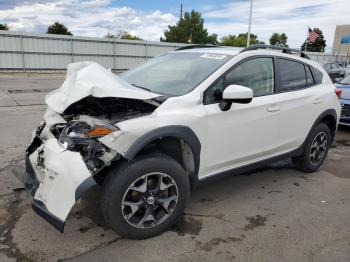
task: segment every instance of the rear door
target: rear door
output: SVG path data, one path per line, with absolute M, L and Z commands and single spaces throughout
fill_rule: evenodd
M 276 73 L 278 77 L 274 98 L 280 109 L 276 116 L 276 127 L 279 131 L 276 135 L 276 141 L 279 141 L 281 148 L 285 151 L 290 151 L 299 147 L 303 142 L 310 130 L 310 128 L 322 111 L 323 104 L 322 91 L 322 84 L 316 84 L 310 66 L 297 60 L 282 58 L 276 58 Z

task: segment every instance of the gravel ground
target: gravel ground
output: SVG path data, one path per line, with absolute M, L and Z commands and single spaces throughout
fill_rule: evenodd
M 293 169 L 289 160 L 283 161 L 251 173 L 237 176 L 229 176 L 201 185 L 192 195 L 184 216 L 172 229 L 158 237 L 141 241 L 134 241 L 121 238 L 105 226 L 99 207 L 100 187 L 94 188 L 75 206 L 67 221 L 64 235 L 58 232 L 32 211 L 30 205 L 31 201 L 22 190 L 22 186 L 13 176 L 11 171 L 14 166 L 23 163 L 23 156 L 32 131 L 41 119 L 44 108 L 44 95 L 49 91 L 59 86 L 63 79 L 61 75 L 29 76 L 0 76 L 0 135 L 0 261 L 144 261 L 346 261 L 350 260 L 350 129 L 341 128 L 337 133 L 336 142 L 330 151 L 326 162 L 318 172 L 311 174 L 305 174 Z

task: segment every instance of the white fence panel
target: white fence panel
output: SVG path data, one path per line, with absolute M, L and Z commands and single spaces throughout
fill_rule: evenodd
M 139 64 L 144 62 L 148 59 L 176 48 L 183 46 L 183 44 L 166 43 L 143 41 L 80 37 L 43 34 L 38 34 L 8 31 L 0 31 L 0 70 L 24 71 L 47 70 L 65 70 L 68 63 L 80 61 L 94 61 L 99 63 L 106 67 L 116 70 L 126 70 Z

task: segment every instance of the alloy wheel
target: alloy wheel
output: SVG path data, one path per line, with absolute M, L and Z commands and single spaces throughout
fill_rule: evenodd
M 324 132 L 319 132 L 315 137 L 311 145 L 310 150 L 310 154 L 309 154 L 311 162 L 313 165 L 317 165 L 324 157 L 324 156 L 326 153 L 328 143 L 327 134 Z
M 132 226 L 138 228 L 148 228 L 156 226 L 162 223 L 171 215 L 175 208 L 178 200 L 178 188 L 176 182 L 168 175 L 163 173 L 155 172 L 144 175 L 133 182 L 127 189 L 123 197 L 121 208 L 124 219 Z

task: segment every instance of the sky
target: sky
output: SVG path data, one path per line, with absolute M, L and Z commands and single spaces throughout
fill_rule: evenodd
M 120 30 L 127 31 L 146 40 L 158 41 L 169 24 L 173 25 L 178 21 L 180 14 L 180 5 L 182 2 L 184 11 L 196 10 L 202 13 L 205 22 L 205 26 L 210 34 L 214 33 L 218 34 L 219 38 L 229 34 L 237 34 L 247 32 L 250 0 L 194 0 L 188 1 L 182 0 L 165 0 L 159 1 L 147 0 L 20 0 L 0 0 L 0 23 L 8 23 L 10 30 L 45 33 L 48 26 L 56 21 L 63 22 L 74 35 L 98 37 L 103 37 L 109 32 L 114 33 Z M 308 27 L 319 27 L 324 33 L 328 50 L 332 46 L 335 28 L 339 24 L 350 24 L 350 0 L 253 0 L 252 33 L 257 34 L 259 39 L 267 43 L 272 33 L 277 32 L 285 32 L 288 37 L 288 43 L 290 47 L 299 48 L 306 37 Z

